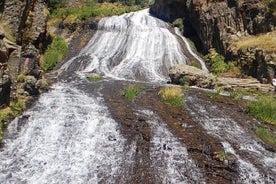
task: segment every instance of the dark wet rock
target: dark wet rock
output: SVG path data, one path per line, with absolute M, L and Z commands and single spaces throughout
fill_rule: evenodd
M 25 83 L 22 85 L 25 87 L 23 87 L 26 92 L 28 92 L 29 95 L 37 95 L 39 94 L 39 90 L 36 84 L 37 84 L 37 81 L 35 77 L 31 76 L 26 76 L 25 79 Z

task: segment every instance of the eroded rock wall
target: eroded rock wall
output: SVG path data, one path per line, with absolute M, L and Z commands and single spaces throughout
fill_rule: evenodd
M 46 0 L 6 0 L 1 2 L 0 7 L 0 11 L 1 15 L 0 20 L 0 64 L 8 66 L 0 70 L 3 74 L 1 77 L 9 78 L 10 83 L 7 83 L 11 89 L 11 94 L 1 94 L 0 99 L 9 97 L 16 98 L 17 93 L 22 89 L 17 89 L 18 87 L 17 83 L 18 75 L 21 74 L 25 76 L 34 76 L 38 81 L 41 77 L 40 66 L 39 61 L 42 44 L 45 40 L 46 34 L 46 23 L 47 9 Z

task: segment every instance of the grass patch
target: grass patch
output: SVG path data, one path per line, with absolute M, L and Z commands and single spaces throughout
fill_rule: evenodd
M 104 78 L 101 76 L 90 76 L 92 77 L 87 77 L 87 79 L 91 82 L 98 82 L 102 80 Z
M 230 45 L 230 48 L 234 50 L 237 50 L 241 48 L 248 47 L 256 47 L 264 49 L 268 51 L 276 52 L 276 31 L 270 33 L 255 35 L 257 36 L 248 36 L 244 38 L 239 38 L 241 39 L 237 40 Z
M 256 128 L 255 131 L 256 135 L 263 140 L 272 144 L 276 145 L 276 137 L 275 133 L 272 133 L 269 129 L 263 128 Z
M 9 22 L 8 21 L 4 21 L 3 19 L 1 20 L 0 21 L 0 30 L 5 33 L 5 37 L 9 40 L 13 42 L 15 42 L 15 38 L 16 39 L 12 32 L 12 31 L 9 26 Z
M 276 98 L 272 96 L 260 96 L 257 101 L 248 101 L 246 105 L 246 111 L 258 119 L 258 120 L 268 122 L 272 124 L 276 125 Z
M 200 63 L 193 59 L 191 61 L 191 66 L 201 69 L 201 67 Z
M 142 89 L 142 87 L 138 85 L 134 84 L 128 84 L 123 90 L 122 94 L 126 99 L 131 100 L 138 96 L 139 93 Z
M 214 92 L 209 92 L 208 95 L 211 99 L 218 99 L 223 97 L 220 95 L 220 91 L 215 92 L 213 93 Z
M 68 48 L 67 44 L 63 38 L 59 36 L 53 36 L 52 38 L 52 42 L 47 48 L 42 56 L 42 65 L 44 70 L 47 71 L 52 70 L 57 64 L 59 62 L 63 60 L 67 53 Z
M 182 89 L 178 87 L 170 87 L 166 86 L 161 89 L 158 94 L 161 96 L 163 102 L 166 104 L 173 106 L 181 107 L 183 104 L 183 96 Z

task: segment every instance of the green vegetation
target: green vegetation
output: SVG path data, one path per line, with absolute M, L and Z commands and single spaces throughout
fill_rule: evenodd
M 142 89 L 142 87 L 138 85 L 134 84 L 128 84 L 123 90 L 122 94 L 126 99 L 131 100 L 138 96 L 139 93 Z
M 104 78 L 101 76 L 91 76 L 86 78 L 91 82 L 98 82 L 102 80 Z
M 181 32 L 183 33 L 184 29 L 183 19 L 182 18 L 179 18 L 175 19 L 172 23 L 173 27 L 178 27 Z
M 208 95 L 211 99 L 218 99 L 222 97 L 220 94 L 221 91 L 218 91 L 214 92 L 209 92 Z
M 25 77 L 27 77 L 23 74 L 19 74 L 17 78 L 18 82 L 24 83 L 23 82 L 25 81 Z
M 231 91 L 230 92 L 230 97 L 234 99 L 242 99 L 243 95 L 241 91 L 238 91 L 234 89 Z
M 222 55 L 218 54 L 214 48 L 210 48 L 212 49 L 209 49 L 209 53 L 206 55 L 204 57 L 207 62 L 210 63 L 211 68 L 211 72 L 215 74 L 219 74 L 227 71 L 227 65 L 224 60 L 224 57 Z
M 12 111 L 13 114 L 16 115 L 20 114 L 25 108 L 25 99 L 21 98 L 18 98 L 16 101 L 12 102 L 11 103 L 10 107 Z
M 103 17 L 115 15 L 121 15 L 121 14 L 142 9 L 145 6 L 135 5 L 136 4 L 130 5 L 126 5 L 122 3 L 117 2 L 113 3 L 103 2 L 105 3 L 97 3 L 91 2 L 86 5 L 87 6 L 75 7 L 70 7 L 68 6 L 55 9 L 54 9 L 49 17 L 49 21 L 52 22 L 56 22 L 57 20 L 61 20 L 65 21 L 70 22 L 71 19 L 77 22 L 80 21 L 85 20 L 91 17 Z
M 52 38 L 52 42 L 47 48 L 42 56 L 42 65 L 44 70 L 47 71 L 51 70 L 55 67 L 57 63 L 63 60 L 66 55 L 68 47 L 67 44 L 63 38 L 59 36 L 53 36 Z
M 272 144 L 276 145 L 276 135 L 274 131 L 274 133 L 269 130 L 270 129 L 262 128 L 256 128 L 255 131 L 256 135 L 262 139 L 263 140 Z
M 161 89 L 158 94 L 161 96 L 163 102 L 166 104 L 173 106 L 181 107 L 183 104 L 183 96 L 182 89 L 178 87 L 170 87 L 166 86 Z
M 276 97 L 270 96 L 262 96 L 257 99 L 259 100 L 253 101 L 248 101 L 246 105 L 246 111 L 261 121 L 265 121 L 270 123 L 276 125 Z
M 13 103 L 12 101 L 10 106 L 3 109 L 0 109 L 0 141 L 3 137 L 3 124 L 5 119 L 9 116 L 14 117 L 20 114 L 25 108 L 25 103 L 26 99 L 22 97 L 20 97 L 15 101 Z
M 180 85 L 185 86 L 187 81 L 186 82 L 186 78 L 184 77 L 180 78 L 179 81 Z
M 232 153 L 223 151 L 220 151 L 218 154 L 218 158 L 222 163 L 224 160 L 228 160 L 229 158 L 234 156 Z
M 193 59 L 191 61 L 191 66 L 193 66 L 197 68 L 201 68 L 201 67 L 200 63 Z

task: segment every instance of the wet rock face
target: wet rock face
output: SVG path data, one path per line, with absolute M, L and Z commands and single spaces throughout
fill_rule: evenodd
M 11 0 L 7 1 L 1 1 L 0 6 L 0 10 L 2 14 L 1 18 L 1 24 L 5 24 L 0 26 L 0 63 L 5 63 L 8 67 L 8 75 L 10 79 L 12 91 L 13 94 L 16 94 L 18 89 L 17 88 L 17 78 L 19 74 L 27 75 L 31 75 L 38 79 L 41 77 L 40 72 L 39 57 L 42 44 L 45 40 L 46 34 L 46 24 L 47 8 L 45 0 Z M 8 94 L 3 94 L 6 96 L 11 96 Z M 6 26 L 6 29 L 2 28 Z

